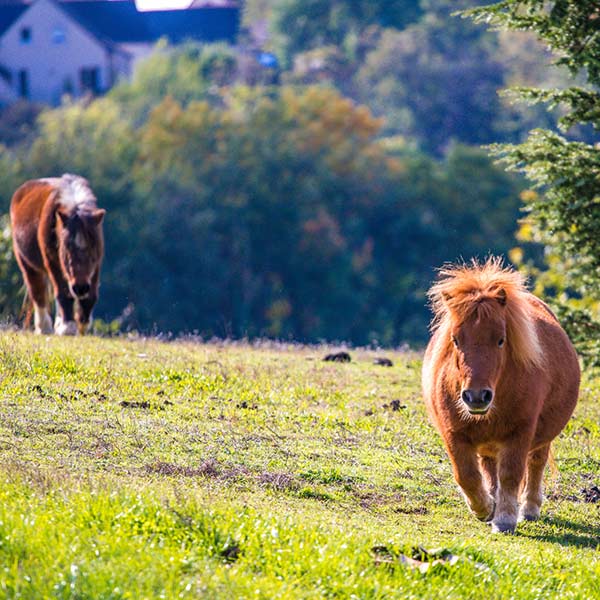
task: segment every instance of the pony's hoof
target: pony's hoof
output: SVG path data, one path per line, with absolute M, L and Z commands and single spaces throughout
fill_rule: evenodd
M 46 335 L 53 333 L 52 319 L 47 312 L 36 309 L 34 317 L 34 330 L 35 334 Z
M 34 330 L 34 333 L 38 335 L 49 335 L 53 333 L 53 330 L 51 326 L 49 327 L 41 326 L 36 326 Z
M 531 522 L 539 520 L 540 516 L 539 515 L 529 514 L 525 514 L 521 515 L 521 520 Z
M 540 516 L 540 507 L 536 505 L 532 504 L 526 504 L 521 507 L 519 514 L 519 521 L 535 521 L 539 520 Z
M 77 335 L 77 326 L 74 321 L 70 321 L 64 322 L 61 320 L 55 323 L 55 331 L 57 335 L 64 336 L 73 336 Z
M 514 533 L 516 526 L 516 520 L 500 520 L 496 521 L 492 521 L 492 533 L 503 533 L 510 534 Z
M 519 513 L 519 521 L 539 521 L 540 515 L 540 510 L 538 507 L 537 511 L 526 511 L 528 512 L 523 511 Z

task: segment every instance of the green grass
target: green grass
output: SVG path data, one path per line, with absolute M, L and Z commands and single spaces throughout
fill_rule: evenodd
M 541 522 L 520 524 L 515 536 L 492 535 L 488 526 L 471 517 L 459 495 L 438 436 L 427 421 L 419 390 L 420 355 L 385 352 L 395 361 L 392 369 L 371 364 L 375 353 L 354 350 L 352 364 L 322 363 L 325 348 L 261 347 L 96 339 L 64 339 L 5 333 L 0 338 L 0 597 L 17 598 L 533 598 L 600 598 L 600 503 L 585 502 L 582 490 L 600 484 L 600 381 L 587 377 L 575 415 L 554 447 L 559 474 L 547 473 L 547 497 Z M 419 570 L 401 562 L 402 555 L 424 558 L 415 547 L 442 548 L 460 558 Z

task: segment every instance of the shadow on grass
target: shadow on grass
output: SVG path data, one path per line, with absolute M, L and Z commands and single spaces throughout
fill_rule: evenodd
M 572 546 L 582 548 L 596 549 L 600 547 L 600 526 L 587 526 L 583 524 L 566 519 L 554 517 L 547 517 L 538 522 L 553 529 L 544 533 L 522 532 L 521 535 L 536 540 L 549 542 L 566 546 Z

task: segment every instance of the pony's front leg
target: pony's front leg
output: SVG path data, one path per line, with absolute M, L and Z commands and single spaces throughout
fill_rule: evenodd
M 486 456 L 479 458 L 480 466 L 486 487 L 494 499 L 496 498 L 498 483 L 498 471 L 496 458 Z
M 91 295 L 78 301 L 78 305 L 76 309 L 76 316 L 75 314 L 79 334 L 83 336 L 89 327 L 93 309 L 97 300 L 97 295 Z
M 510 533 L 514 532 L 518 520 L 519 508 L 518 497 L 525 470 L 528 445 L 527 441 L 519 440 L 518 442 L 503 449 L 498 456 L 498 485 L 496 510 L 492 522 L 492 531 Z
M 55 331 L 58 335 L 77 335 L 77 327 L 74 318 L 74 299 L 69 295 L 65 293 L 58 293 L 56 299 L 56 303 L 57 307 L 54 327 Z
M 550 449 L 550 444 L 546 444 L 530 452 L 527 461 L 527 470 L 526 481 L 521 498 L 521 503 L 519 518 L 524 520 L 533 521 L 539 519 L 541 506 L 543 499 L 543 490 L 542 483 L 544 470 L 547 462 Z
M 484 485 L 476 451 L 472 445 L 454 440 L 450 440 L 448 444 L 448 451 L 452 464 L 455 479 L 460 487 L 470 509 L 480 521 L 490 521 L 494 514 L 494 500 Z

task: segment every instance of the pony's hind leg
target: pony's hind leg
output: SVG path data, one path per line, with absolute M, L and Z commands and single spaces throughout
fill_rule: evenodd
M 528 456 L 526 480 L 523 492 L 521 498 L 521 504 L 518 519 L 532 521 L 539 519 L 541 506 L 543 499 L 543 474 L 547 462 L 551 444 L 547 444 L 530 452 Z
M 52 325 L 52 319 L 50 313 L 50 305 L 48 295 L 48 280 L 45 273 L 28 265 L 22 260 L 17 260 L 20 266 L 22 271 L 28 292 L 33 303 L 34 311 L 34 330 L 36 334 L 51 334 L 53 330 Z

